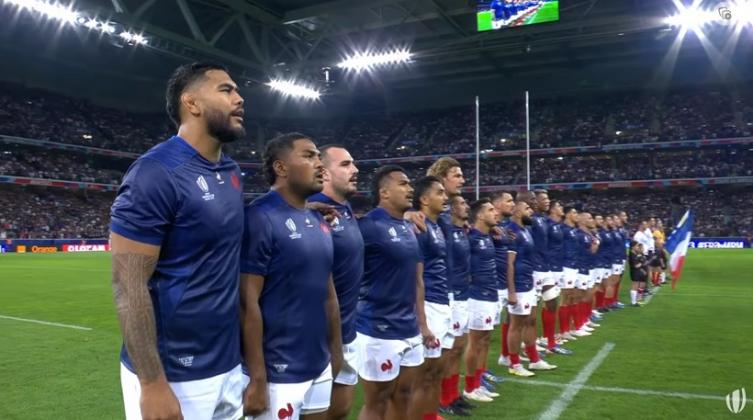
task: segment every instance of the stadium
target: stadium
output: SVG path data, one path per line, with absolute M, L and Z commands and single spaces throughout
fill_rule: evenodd
M 751 292 L 753 226 L 753 0 L 324 0 L 0 0 L 0 380 L 0 419 L 272 418 L 277 419 L 584 419 L 751 418 L 745 389 L 753 389 Z M 487 287 L 495 288 L 495 326 L 473 325 L 474 308 L 464 315 L 469 330 L 444 343 L 433 323 L 441 316 L 451 330 L 456 314 L 431 312 L 457 304 L 453 243 L 467 236 L 467 270 L 461 276 L 471 289 L 470 307 Z M 243 364 L 245 381 L 222 386 L 227 401 L 202 415 L 179 386 L 234 372 L 214 365 Z M 568 265 L 567 242 L 555 251 L 556 225 L 584 240 Z M 580 293 L 565 293 L 568 266 L 591 281 Z M 407 347 L 382 363 L 365 359 L 396 340 Z M 530 279 L 533 310 L 518 312 Z M 310 370 L 324 358 L 327 369 L 299 375 L 298 360 Z M 349 192 L 332 200 L 337 181 Z M 219 91 L 203 88 L 219 76 Z M 293 390 L 305 381 L 313 392 Z M 410 283 L 398 267 L 409 267 Z M 408 361 L 419 350 L 421 364 Z M 395 251 L 378 254 L 377 244 Z

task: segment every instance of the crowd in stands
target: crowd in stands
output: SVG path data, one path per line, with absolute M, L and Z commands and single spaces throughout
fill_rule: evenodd
M 688 90 L 658 94 L 612 94 L 582 98 L 566 97 L 533 99 L 531 103 L 531 147 L 535 148 L 655 142 L 752 136 L 753 132 L 753 86 L 742 86 L 732 92 L 708 90 L 698 91 Z M 260 161 L 257 137 L 268 139 L 282 132 L 297 131 L 312 136 L 319 144 L 340 143 L 358 151 L 357 159 L 474 152 L 475 148 L 475 112 L 472 106 L 390 116 L 380 115 L 354 115 L 348 119 L 330 120 L 273 120 L 251 119 L 246 140 L 229 147 L 230 154 L 239 161 Z M 170 136 L 175 130 L 163 114 L 139 114 L 96 106 L 84 100 L 8 84 L 0 84 L 0 134 L 32 138 L 140 153 Z M 482 102 L 480 114 L 481 150 L 511 150 L 525 147 L 525 105 L 519 101 Z
M 109 209 L 114 198 L 113 193 L 72 191 L 56 188 L 28 187 L 0 184 L 0 239 L 26 238 L 43 239 L 102 238 L 108 237 Z

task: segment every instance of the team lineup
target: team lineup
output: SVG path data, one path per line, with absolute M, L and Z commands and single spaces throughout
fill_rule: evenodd
M 358 219 L 347 200 L 357 193 L 358 167 L 349 150 L 339 145 L 320 145 L 302 133 L 286 133 L 266 143 L 262 170 L 271 191 L 244 206 L 240 167 L 222 152 L 222 145 L 244 137 L 244 101 L 224 67 L 208 62 L 179 66 L 168 83 L 165 106 L 178 134 L 145 153 L 128 169 L 111 210 L 111 240 L 115 302 L 122 334 L 121 381 L 126 419 L 346 419 L 352 414 L 355 388 L 361 386 L 364 398 L 358 419 L 440 419 L 442 415 L 472 416 L 474 405 L 494 401 L 501 378 L 488 365 L 491 335 L 499 330 L 502 346 L 498 362 L 511 376 L 528 377 L 557 368 L 552 359 L 567 364 L 567 342 L 593 335 L 604 312 L 623 308 L 618 298 L 626 262 L 631 274 L 631 305 L 639 307 L 650 286 L 664 283 L 665 259 L 663 230 L 655 221 L 643 221 L 633 237 L 628 231 L 628 214 L 620 209 L 587 209 L 550 199 L 546 191 L 500 192 L 470 203 L 461 194 L 465 181 L 460 163 L 449 156 L 438 159 L 421 179 L 410 179 L 400 166 L 388 165 L 377 169 L 371 181 L 372 210 Z M 544 338 L 537 338 L 540 323 Z

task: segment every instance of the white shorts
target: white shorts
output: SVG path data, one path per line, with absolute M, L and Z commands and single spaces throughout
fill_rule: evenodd
M 563 289 L 576 289 L 578 282 L 578 272 L 576 269 L 568 268 L 563 268 L 562 283 L 564 284 L 560 287 Z
M 358 333 L 355 343 L 360 354 L 357 370 L 362 379 L 374 382 L 389 382 L 398 377 L 401 366 L 408 367 L 418 367 L 424 362 L 424 349 L 422 336 L 418 335 L 407 339 L 381 339 Z
M 248 420 L 273 420 L 284 419 L 297 420 L 302 415 L 321 413 L 327 411 L 330 405 L 330 399 L 333 381 L 331 365 L 328 365 L 318 378 L 300 383 L 268 383 L 269 409 L 260 415 L 246 418 Z
M 541 291 L 544 285 L 550 282 L 549 277 L 550 279 L 550 272 L 545 272 L 533 271 L 533 279 L 534 287 L 537 291 Z
M 455 337 L 461 337 L 468 333 L 469 312 L 468 311 L 468 301 L 466 300 L 459 301 L 451 300 L 450 302 L 450 306 L 452 314 L 452 332 Z
M 247 382 L 242 373 L 241 366 L 239 365 L 228 372 L 205 379 L 181 382 L 170 382 L 169 385 L 179 402 L 182 414 L 186 420 L 197 419 L 235 419 L 242 418 L 243 414 L 242 396 Z M 120 373 L 125 411 L 126 420 L 141 420 L 140 398 L 141 388 L 138 377 L 121 363 Z
M 517 302 L 514 306 L 508 303 L 507 307 L 510 314 L 515 315 L 530 315 L 533 310 L 537 304 L 537 294 L 534 288 L 529 291 L 525 292 L 517 292 L 516 294 Z
M 577 289 L 582 290 L 587 290 L 592 287 L 590 284 L 591 278 L 589 274 L 584 274 L 578 273 L 577 278 L 577 286 L 576 284 Z
M 438 346 L 431 348 L 425 346 L 424 353 L 424 358 L 437 358 L 441 357 L 442 349 L 452 349 L 455 337 L 453 333 L 452 324 L 452 312 L 450 306 L 429 302 L 425 302 L 425 313 L 429 329 L 439 341 Z
M 612 271 L 614 275 L 621 275 L 624 271 L 624 265 L 617 264 L 613 264 L 612 267 Z
M 494 329 L 493 322 L 497 313 L 499 312 L 498 300 L 492 301 L 484 301 L 472 299 L 468 299 L 469 319 L 469 329 L 477 331 L 490 331 Z
M 598 269 L 590 269 L 589 272 L 589 277 L 588 288 L 590 289 L 594 287 L 597 283 L 598 274 Z
M 341 369 L 334 381 L 334 383 L 344 385 L 353 386 L 358 383 L 358 373 L 357 369 L 358 363 L 359 353 L 354 339 L 351 343 L 345 344 L 342 346 L 343 350 L 343 364 Z
M 558 274 L 561 275 L 561 272 L 557 272 L 549 271 L 543 279 L 543 285 L 542 287 L 550 286 L 554 286 L 558 285 Z

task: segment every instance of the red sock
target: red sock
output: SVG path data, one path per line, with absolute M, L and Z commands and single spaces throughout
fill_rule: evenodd
M 471 374 L 468 372 L 466 372 L 465 379 L 465 391 L 469 393 L 475 390 L 476 389 L 475 382 L 475 375 Z
M 501 329 L 501 345 L 502 349 L 501 351 L 501 355 L 507 357 L 509 356 L 508 342 L 509 324 L 505 323 L 503 323 Z
M 443 379 L 441 383 L 440 404 L 442 406 L 447 406 L 453 401 L 450 400 L 452 391 L 451 387 L 452 385 L 452 377 L 448 377 Z
M 484 371 L 480 368 L 478 369 L 476 369 L 475 376 L 475 388 L 479 388 L 481 385 L 481 378 L 483 374 Z
M 451 387 L 450 404 L 459 398 L 460 398 L 459 383 L 459 374 L 456 374 L 451 377 L 452 381 Z
M 424 420 L 437 420 L 438 418 L 438 413 L 435 412 L 433 413 L 424 414 L 423 419 Z
M 591 309 L 591 303 L 589 302 L 582 302 L 581 325 L 581 327 L 586 324 L 590 316 Z
M 556 313 L 549 311 L 545 306 L 542 311 L 542 327 L 544 335 L 547 339 L 547 348 L 550 349 L 554 348 L 556 345 L 555 335 L 556 323 Z
M 520 364 L 520 359 L 519 354 L 515 353 L 516 354 L 510 354 L 510 366 L 512 366 Z
M 558 312 L 560 330 L 560 334 L 563 334 L 569 331 L 569 305 L 563 305 L 559 307 Z
M 536 363 L 540 360 L 538 352 L 536 349 L 536 345 L 531 345 L 533 346 L 526 346 L 526 348 L 525 349 L 531 363 Z
M 596 304 L 596 309 L 600 309 L 604 307 L 604 303 L 605 293 L 599 290 L 597 290 L 595 294 Z

